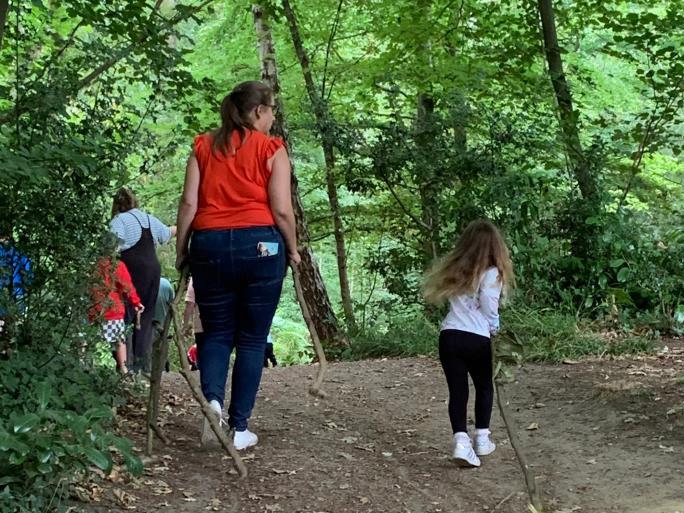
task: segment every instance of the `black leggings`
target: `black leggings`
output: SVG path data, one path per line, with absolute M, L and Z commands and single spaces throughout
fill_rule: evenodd
M 468 373 L 472 378 L 476 392 L 475 405 L 475 420 L 476 428 L 481 429 L 489 428 L 494 396 L 492 365 L 492 352 L 490 338 L 472 333 L 458 330 L 448 329 L 441 331 L 439 339 L 439 356 L 447 381 L 449 392 L 449 414 L 453 432 L 467 432 L 467 404 L 469 395 L 468 380 Z

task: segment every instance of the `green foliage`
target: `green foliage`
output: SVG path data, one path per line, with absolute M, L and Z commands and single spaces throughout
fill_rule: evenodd
M 653 347 L 653 338 L 627 333 L 599 331 L 597 326 L 578 322 L 573 315 L 552 310 L 536 310 L 520 305 L 516 305 L 503 311 L 501 323 L 503 328 L 496 340 L 498 351 L 505 363 L 519 363 L 523 361 L 545 361 L 559 363 L 566 359 L 573 359 L 588 355 L 615 355 L 632 354 L 651 351 Z
M 340 354 L 341 358 L 349 360 L 359 360 L 371 358 L 390 357 L 407 357 L 425 355 L 435 355 L 437 346 L 438 330 L 434 323 L 428 321 L 421 317 L 409 318 L 401 319 L 401 320 L 383 330 L 374 329 L 359 333 L 352 338 L 350 347 Z
M 271 331 L 274 345 L 274 352 L 280 365 L 306 364 L 311 362 L 314 355 L 314 351 L 310 341 L 308 331 L 302 323 L 278 316 L 274 319 Z
M 187 132 L 198 131 L 197 110 L 189 99 L 212 89 L 194 80 L 186 67 L 184 45 L 189 44 L 183 30 L 196 8 L 177 2 L 173 12 L 158 13 L 149 1 L 129 0 L 118 2 L 69 0 L 62 2 L 12 2 L 4 29 L 0 60 L 0 164 L 5 171 L 0 176 L 0 216 L 4 236 L 31 260 L 33 275 L 24 304 L 18 306 L 4 290 L 0 297 L 0 306 L 6 325 L 0 337 L 0 380 L 2 384 L 0 436 L 0 511 L 63 511 L 71 483 L 87 478 L 93 466 L 107 471 L 114 461 L 127 464 L 131 472 L 142 470 L 129 442 L 114 435 L 112 407 L 120 400 L 124 388 L 114 378 L 110 363 L 104 365 L 101 354 L 110 352 L 98 345 L 98 330 L 87 325 L 94 262 L 98 256 L 97 242 L 107 225 L 112 191 L 135 176 L 148 174 L 175 149 L 184 129 L 162 138 L 153 130 L 155 121 L 168 109 L 182 117 Z
M 96 367 L 84 368 L 83 362 L 67 353 L 51 355 L 43 351 L 30 350 L 15 353 L 0 366 L 0 380 L 3 390 L 0 405 L 3 415 L 0 425 L 0 500 L 0 512 L 65 511 L 71 484 L 83 479 L 93 466 L 109 473 L 114 462 L 125 463 L 129 470 L 138 475 L 142 470 L 142 464 L 133 451 L 129 441 L 112 434 L 113 408 L 122 402 L 120 382 L 110 370 Z
M 650 340 L 627 334 L 646 326 L 652 334 L 684 331 L 683 203 L 682 1 L 555 2 L 559 37 L 588 169 L 601 192 L 589 205 L 581 199 L 558 134 L 557 107 L 540 44 L 536 4 L 435 1 L 318 2 L 301 0 L 296 7 L 314 79 L 329 110 L 336 155 L 336 181 L 348 245 L 348 269 L 359 328 L 343 358 L 434 354 L 438 328 L 418 296 L 421 277 L 431 260 L 449 249 L 460 230 L 473 218 L 487 216 L 504 228 L 513 254 L 519 291 L 504 316 L 497 349 L 502 362 L 557 361 L 592 353 L 619 354 L 649 349 Z M 32 260 L 35 275 L 23 311 L 4 291 L 0 296 L 9 323 L 0 340 L 0 354 L 12 354 L 0 369 L 0 378 L 14 392 L 3 395 L 2 431 L 0 509 L 51 510 L 71 481 L 87 474 L 89 464 L 106 468 L 115 457 L 134 461 L 111 434 L 105 410 L 115 403 L 117 384 L 106 375 L 94 331 L 85 328 L 90 272 L 97 253 L 94 242 L 107 225 L 110 193 L 121 184 L 134 185 L 145 208 L 172 223 L 192 136 L 218 124 L 217 102 L 236 83 L 260 75 L 249 3 L 215 3 L 216 10 L 194 10 L 205 3 L 122 1 L 11 2 L 0 55 L 0 216 L 9 223 L 14 244 Z M 319 138 L 284 18 L 277 7 L 268 3 L 299 183 L 316 254 L 333 304 L 340 309 L 333 229 Z M 289 282 L 273 325 L 276 355 L 283 364 L 309 362 L 313 352 Z M 173 247 L 160 250 L 164 274 L 173 279 Z

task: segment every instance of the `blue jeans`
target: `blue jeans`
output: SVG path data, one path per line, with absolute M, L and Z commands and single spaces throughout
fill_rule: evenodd
M 198 347 L 198 359 L 202 391 L 207 401 L 216 400 L 223 405 L 230 356 L 235 346 L 236 356 L 233 371 L 230 406 L 228 410 L 230 427 L 238 431 L 245 430 L 254 405 L 261 378 L 267 338 L 279 300 L 286 271 L 286 249 L 282 236 L 275 226 L 235 229 L 198 231 L 193 234 L 190 249 L 190 268 L 204 333 L 202 342 Z M 278 243 L 278 254 L 260 257 L 257 245 L 261 242 Z

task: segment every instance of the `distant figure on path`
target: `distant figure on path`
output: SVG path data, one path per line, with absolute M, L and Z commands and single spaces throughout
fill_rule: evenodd
M 103 340 L 111 346 L 111 350 L 116 362 L 118 371 L 123 374 L 128 373 L 127 362 L 127 354 L 125 340 L 125 328 L 124 319 L 126 303 L 130 304 L 134 309 L 136 313 L 142 313 L 144 309 L 126 266 L 122 261 L 108 255 L 114 248 L 114 241 L 112 241 L 111 248 L 105 248 L 104 255 L 97 262 L 96 282 L 91 291 L 93 305 L 89 313 L 89 320 L 94 323 L 101 322 L 101 331 Z
M 134 330 L 132 343 L 133 359 L 131 370 L 149 372 L 151 348 L 153 339 L 153 323 L 155 308 L 160 282 L 161 268 L 156 253 L 156 245 L 168 242 L 175 234 L 175 226 L 168 227 L 155 217 L 138 209 L 138 202 L 134 194 L 130 189 L 123 187 L 118 190 L 113 199 L 111 230 L 118 238 L 121 260 L 126 264 L 145 309 L 141 317 L 140 329 Z

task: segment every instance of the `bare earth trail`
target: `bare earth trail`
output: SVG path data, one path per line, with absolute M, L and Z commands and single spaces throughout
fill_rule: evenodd
M 259 435 L 260 445 L 244 454 L 250 475 L 245 481 L 238 480 L 227 457 L 222 453 L 198 450 L 199 413 L 181 376 L 165 373 L 162 394 L 162 420 L 166 434 L 174 440 L 168 447 L 157 443 L 157 458 L 148 464 L 144 475 L 132 481 L 115 478 L 102 482 L 98 500 L 86 506 L 89 510 L 197 513 L 203 512 L 364 513 L 478 512 L 523 513 L 528 511 L 523 479 L 496 408 L 491 429 L 499 448 L 477 469 L 460 469 L 449 460 L 450 432 L 446 409 L 447 389 L 437 360 L 416 358 L 332 364 L 325 385 L 329 398 L 319 401 L 306 394 L 315 367 L 301 366 L 266 370 L 251 427 Z M 506 386 L 507 396 L 526 451 L 538 477 L 547 511 L 567 513 L 684 513 L 684 413 L 675 410 L 684 403 L 684 345 L 675 341 L 664 355 L 609 361 L 587 361 L 574 365 L 528 365 L 516 372 L 517 382 Z M 121 428 L 144 447 L 143 412 L 132 406 L 121 415 Z

